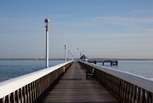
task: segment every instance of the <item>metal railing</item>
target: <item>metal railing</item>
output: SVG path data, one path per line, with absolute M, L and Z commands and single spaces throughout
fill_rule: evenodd
M 31 73 L 18 77 L 0 83 L 0 103 L 34 103 L 38 102 L 38 99 L 55 81 L 66 71 L 73 61 L 69 61 L 69 62 L 64 63 L 48 68 Z
M 97 65 L 85 62 L 81 62 L 80 60 L 80 62 L 84 68 L 91 69 L 95 69 L 95 77 L 98 81 L 102 83 L 102 84 L 112 95 L 116 97 L 117 100 L 121 103 L 153 103 L 153 80 L 151 80 L 151 79 L 136 75 L 132 73 L 120 71 L 121 70 L 114 69 L 110 67 L 105 67 L 97 66 Z

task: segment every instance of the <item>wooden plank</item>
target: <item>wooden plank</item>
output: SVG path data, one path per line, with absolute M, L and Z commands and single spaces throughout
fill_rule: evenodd
M 85 69 L 82 69 L 79 63 L 73 63 L 69 70 L 66 72 L 60 80 L 58 84 L 50 91 L 49 92 L 47 96 L 44 100 L 43 103 L 117 103 L 117 102 L 114 97 L 111 96 L 108 91 L 95 80 L 87 80 L 86 78 L 86 74 L 84 70 Z

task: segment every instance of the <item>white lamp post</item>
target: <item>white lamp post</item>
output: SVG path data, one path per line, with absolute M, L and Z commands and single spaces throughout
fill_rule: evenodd
M 65 58 L 64 56 L 65 59 L 65 63 L 67 60 L 67 48 L 65 43 L 64 48 L 65 54 L 64 52 Z
M 48 30 L 48 19 L 47 18 L 43 21 L 45 22 L 46 36 L 46 42 L 45 40 L 46 44 L 46 49 L 45 47 L 46 53 L 46 68 L 50 67 L 49 66 L 49 41 L 48 37 L 49 39 Z

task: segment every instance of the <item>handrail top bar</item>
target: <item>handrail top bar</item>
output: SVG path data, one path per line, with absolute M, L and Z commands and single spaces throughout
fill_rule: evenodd
M 40 70 L 30 73 L 17 77 L 1 82 L 0 83 L 0 98 L 4 97 L 9 94 L 25 86 L 26 85 L 27 85 L 32 82 L 37 80 L 42 77 L 62 67 L 63 67 L 63 66 L 73 62 L 74 61 L 70 61 L 56 65 L 52 67 L 47 68 Z
M 81 61 L 79 62 L 81 62 L 92 67 L 96 69 L 104 72 L 116 77 L 120 79 L 128 82 L 144 89 L 153 93 L 153 80 L 142 76 L 131 73 L 125 71 L 121 71 L 116 69 L 110 68 L 112 67 L 98 66 L 94 64 Z

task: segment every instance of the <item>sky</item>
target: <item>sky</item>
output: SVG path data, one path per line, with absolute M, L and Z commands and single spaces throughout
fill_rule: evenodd
M 129 58 L 153 58 L 153 0 L 0 0 L 0 58 L 41 58 L 45 57 L 45 36 L 44 19 L 47 17 L 49 20 L 49 36 L 50 58 L 60 58 L 64 57 L 64 44 L 66 44 L 70 52 L 69 56 L 73 55 L 74 57 L 78 57 L 80 53 L 85 54 L 90 58 Z

